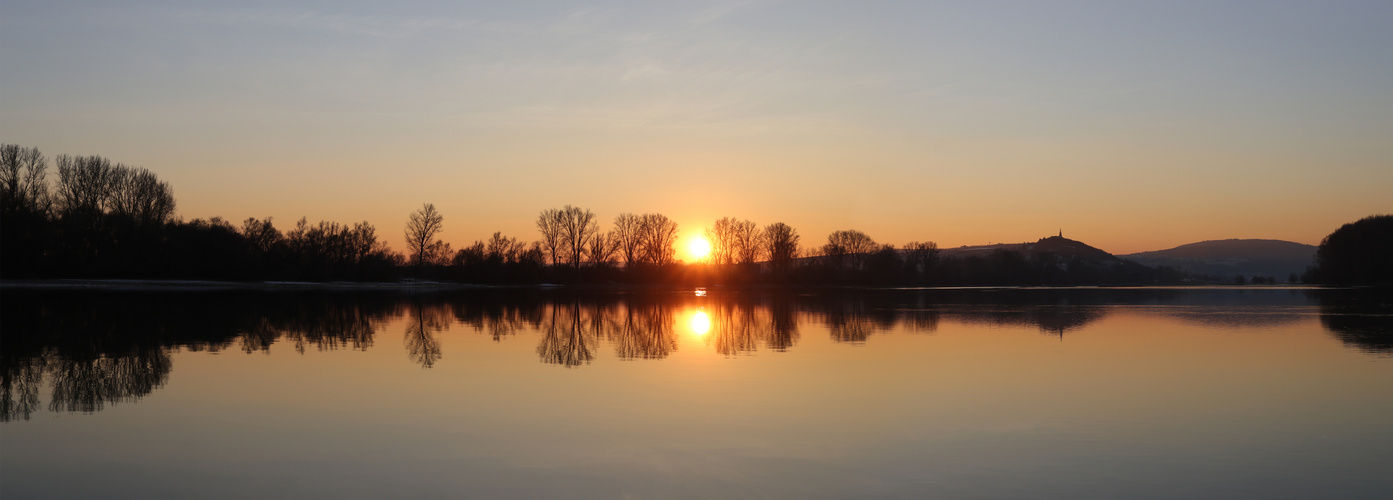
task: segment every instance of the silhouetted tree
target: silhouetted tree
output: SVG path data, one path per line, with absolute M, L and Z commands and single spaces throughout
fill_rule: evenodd
M 438 258 L 449 258 L 444 255 L 448 250 L 447 245 L 435 237 L 443 230 L 443 217 L 431 203 L 425 203 L 423 207 L 410 215 L 408 221 L 406 229 L 406 238 L 408 247 L 412 254 L 412 260 L 418 269 L 427 264 L 434 264 Z
M 267 216 L 264 220 L 259 220 L 253 217 L 245 220 L 242 229 L 242 234 L 251 244 L 255 248 L 264 253 L 269 253 L 273 251 L 280 245 L 284 245 L 284 236 L 272 225 L 272 217 Z
M 835 268 L 850 270 L 863 270 L 866 255 L 880 248 L 874 240 L 864 233 L 856 230 L 842 230 L 834 232 L 828 236 L 828 241 L 823 247 L 823 253 Z
M 25 148 L 12 144 L 0 145 L 0 213 L 8 215 L 24 213 L 46 216 L 49 210 L 50 198 L 46 181 L 47 160 L 37 148 Z
M 48 221 L 51 214 L 52 202 L 46 179 L 47 161 L 37 148 L 25 148 L 11 144 L 0 145 L 0 273 L 7 277 L 29 277 L 43 274 L 45 252 L 51 251 L 50 245 L 54 226 Z
M 729 217 L 723 217 L 713 223 L 712 227 L 704 229 L 703 234 L 711 246 L 710 253 L 708 257 L 710 263 L 718 265 L 728 265 L 735 262 L 736 246 L 735 227 L 739 221 Z
M 562 236 L 562 246 L 565 250 L 567 263 L 573 268 L 579 268 L 586 251 L 586 246 L 593 236 L 599 233 L 598 224 L 593 213 L 588 210 L 566 205 L 558 213 L 559 228 Z
M 893 245 L 885 244 L 873 252 L 865 256 L 865 265 L 869 282 L 884 285 L 893 284 L 900 280 L 904 266 L 900 253 Z
M 67 217 L 77 216 L 91 218 L 103 213 L 111 196 L 114 175 L 110 161 L 99 156 L 76 157 L 65 155 L 60 155 L 55 158 L 59 173 L 59 180 L 56 191 L 58 205 L 62 214 Z
M 789 267 L 799 254 L 799 236 L 795 229 L 788 225 L 781 222 L 775 222 L 764 229 L 766 252 L 772 267 L 776 274 L 783 274 L 787 272 Z
M 660 214 L 644 214 L 642 218 L 642 250 L 645 263 L 662 266 L 673 263 L 675 254 L 675 245 L 678 229 L 677 223 Z
M 740 264 L 751 264 L 759 260 L 764 250 L 763 243 L 764 235 L 757 225 L 751 221 L 745 220 L 734 222 L 732 230 L 734 242 L 733 251 L 735 261 Z
M 918 277 L 918 282 L 924 282 L 931 273 L 938 260 L 939 252 L 937 244 L 932 241 L 928 242 L 910 242 L 903 247 L 906 265 L 910 274 Z
M 596 232 L 589 240 L 586 250 L 586 255 L 588 259 L 594 266 L 602 268 L 607 267 L 613 262 L 614 256 L 618 248 L 613 232 L 607 233 Z
M 1393 215 L 1375 215 L 1342 226 L 1323 239 L 1317 251 L 1317 263 L 1314 277 L 1321 282 L 1335 284 L 1393 284 Z
M 624 260 L 625 264 L 631 266 L 642 260 L 643 218 L 631 213 L 623 213 L 615 217 L 614 228 L 611 234 L 618 253 Z
M 564 215 L 560 209 L 547 209 L 540 213 L 536 224 L 542 237 L 541 245 L 546 255 L 554 266 L 563 260 L 565 253 L 564 249 L 565 237 L 563 225 Z
M 172 191 L 168 183 L 159 180 L 156 175 L 143 168 L 132 168 L 118 163 L 112 169 L 110 204 L 110 210 L 113 215 L 129 218 L 138 224 L 146 225 L 163 223 L 174 215 L 175 203 Z

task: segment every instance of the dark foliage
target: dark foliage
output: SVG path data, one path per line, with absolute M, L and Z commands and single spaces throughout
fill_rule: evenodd
M 1342 226 L 1326 237 L 1319 246 L 1316 265 L 1311 271 L 1307 281 L 1333 284 L 1358 285 L 1393 284 L 1393 215 L 1375 215 Z

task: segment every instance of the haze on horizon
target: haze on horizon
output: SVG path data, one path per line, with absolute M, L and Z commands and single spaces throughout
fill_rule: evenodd
M 1393 29 L 1393 4 L 1382 2 L 1168 2 L 1149 5 L 1071 2 L 852 3 L 736 2 L 481 3 L 427 2 L 343 5 L 339 2 L 124 2 L 4 0 L 0 5 L 0 140 L 56 154 L 95 154 L 150 169 L 173 185 L 183 219 L 273 217 L 282 230 L 298 219 L 372 222 L 397 250 L 407 215 L 429 201 L 445 215 L 445 239 L 457 248 L 495 232 L 534 241 L 538 212 L 567 204 L 592 209 L 606 228 L 619 212 L 667 214 L 690 236 L 722 216 L 790 224 L 813 246 L 838 229 L 858 229 L 885 243 L 932 240 L 944 247 L 1033 240 L 1058 232 L 1119 255 L 1211 239 L 1270 238 L 1313 244 L 1342 224 L 1393 208 Z

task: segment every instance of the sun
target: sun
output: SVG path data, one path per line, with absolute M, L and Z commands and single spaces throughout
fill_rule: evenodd
M 687 254 L 691 261 L 700 261 L 705 260 L 711 251 L 711 244 L 704 236 L 696 235 L 689 239 L 687 246 Z

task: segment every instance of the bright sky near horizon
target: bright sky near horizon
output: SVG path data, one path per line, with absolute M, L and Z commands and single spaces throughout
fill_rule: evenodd
M 621 212 L 666 214 L 689 236 L 723 216 L 790 224 L 813 246 L 837 229 L 860 229 L 882 243 L 932 240 L 945 247 L 1034 240 L 1058 232 L 1119 255 L 1223 238 L 1273 238 L 1314 244 L 1341 224 L 1393 209 L 1393 2 L 779 2 L 229 2 L 0 0 L 0 140 L 56 154 L 95 154 L 150 169 L 172 184 L 183 218 L 273 216 L 282 230 L 298 219 L 371 222 L 399 250 L 407 215 L 429 201 L 445 215 L 445 239 L 458 247 L 499 232 L 533 241 L 538 212 L 568 204 L 592 209 L 606 224 Z

